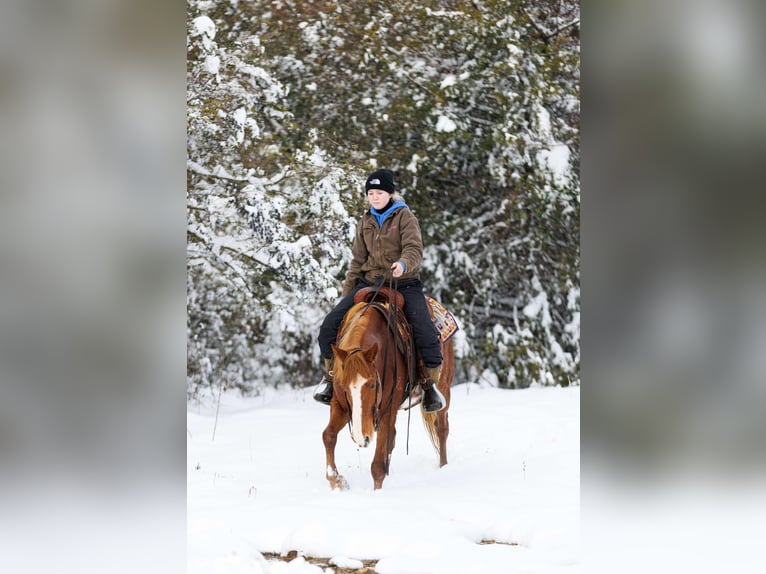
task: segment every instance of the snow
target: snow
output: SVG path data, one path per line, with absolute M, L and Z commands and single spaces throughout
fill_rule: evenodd
M 441 90 L 442 89 L 455 85 L 456 81 L 456 77 L 452 74 L 449 74 L 445 76 L 440 85 Z
M 425 158 L 421 157 L 416 153 L 412 155 L 411 162 L 407 165 L 406 170 L 416 175 L 418 167 L 418 163 Z
M 436 128 L 436 132 L 444 132 L 448 133 L 456 130 L 457 126 L 455 122 L 449 118 L 443 115 L 440 115 L 437 121 Z
M 432 16 L 437 17 L 441 16 L 452 17 L 459 17 L 465 13 L 461 11 L 437 10 L 432 10 L 426 6 L 426 12 L 428 16 Z
M 543 140 L 547 141 L 547 148 L 540 150 L 537 154 L 537 161 L 551 173 L 553 180 L 555 184 L 562 187 L 566 186 L 570 173 L 570 158 L 571 154 L 568 146 L 555 141 L 552 130 L 550 114 L 543 106 L 537 106 L 537 115 L 539 132 Z
M 221 62 L 220 57 L 213 55 L 206 55 L 204 67 L 210 74 L 216 76 L 219 74 L 220 66 Z
M 321 434 L 328 420 L 328 408 L 312 400 L 311 389 L 265 389 L 260 397 L 244 398 L 225 393 L 216 417 L 217 397 L 188 405 L 187 419 L 188 572 L 243 572 L 273 574 L 331 574 L 338 568 L 361 568 L 361 560 L 374 562 L 370 568 L 380 574 L 463 574 L 467 572 L 579 572 L 579 388 L 537 387 L 521 390 L 502 390 L 487 385 L 461 384 L 452 388 L 447 466 L 440 468 L 417 411 L 412 413 L 408 438 L 407 413 L 399 414 L 397 444 L 392 456 L 391 471 L 380 490 L 374 492 L 369 468 L 374 448 L 359 449 L 344 430 L 339 436 L 335 454 L 338 468 L 350 484 L 347 491 L 332 491 L 325 478 L 325 460 Z M 285 555 L 294 550 L 289 563 L 263 553 Z
M 318 44 L 321 38 L 320 28 L 322 23 L 316 22 L 310 24 L 304 21 L 297 26 L 301 29 L 303 33 L 303 37 L 304 41 L 308 43 L 313 45 Z
M 350 568 L 359 569 L 364 566 L 363 562 L 356 560 L 344 557 L 335 557 L 330 560 L 330 564 L 335 565 L 342 568 Z
M 192 21 L 191 28 L 189 33 L 190 37 L 203 36 L 211 39 L 215 38 L 216 32 L 216 27 L 213 21 L 208 16 L 199 16 Z
M 539 315 L 541 311 L 547 307 L 547 295 L 545 291 L 541 291 L 524 307 L 523 312 L 527 317 L 533 318 Z
M 555 144 L 548 150 L 542 150 L 538 152 L 537 157 L 541 164 L 546 166 L 553 176 L 553 180 L 557 186 L 565 186 L 568 180 L 570 173 L 570 152 L 568 146 L 564 144 Z
M 238 143 L 242 143 L 244 139 L 244 134 L 245 132 L 244 127 L 247 122 L 247 110 L 243 107 L 239 108 L 232 113 L 232 116 L 237 125 L 236 139 Z

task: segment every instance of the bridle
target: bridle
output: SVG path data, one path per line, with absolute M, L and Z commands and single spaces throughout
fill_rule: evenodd
M 382 381 L 380 375 L 373 365 L 372 368 L 375 374 L 375 390 L 376 394 L 373 415 L 374 428 L 377 433 L 379 422 L 380 406 L 382 402 Z M 362 352 L 362 348 L 358 347 L 349 351 L 346 360 L 356 353 Z M 349 426 L 351 423 L 351 413 L 349 408 L 346 412 L 349 422 Z M 346 395 L 346 403 L 350 405 L 349 397 Z M 343 389 L 345 394 L 348 394 L 344 385 Z M 388 345 L 387 340 L 386 342 L 386 348 Z

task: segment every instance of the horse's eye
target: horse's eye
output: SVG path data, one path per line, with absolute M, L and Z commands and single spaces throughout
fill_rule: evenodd
M 373 389 L 376 387 L 376 383 L 374 382 L 372 382 L 368 384 L 368 388 Z

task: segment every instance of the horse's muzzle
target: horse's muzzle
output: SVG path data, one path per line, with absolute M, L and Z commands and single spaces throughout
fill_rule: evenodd
M 358 437 L 352 434 L 352 438 L 356 444 L 360 447 L 364 448 L 368 447 L 371 441 L 371 436 L 365 435 Z

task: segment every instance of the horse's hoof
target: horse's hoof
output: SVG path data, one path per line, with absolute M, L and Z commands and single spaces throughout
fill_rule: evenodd
M 345 478 L 339 475 L 335 476 L 328 476 L 327 478 L 331 486 L 332 490 L 339 490 L 343 491 L 348 489 L 348 484 Z

